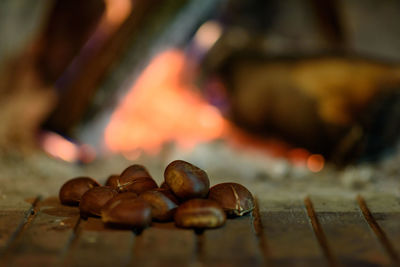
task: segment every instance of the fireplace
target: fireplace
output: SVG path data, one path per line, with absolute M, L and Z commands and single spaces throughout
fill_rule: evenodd
M 95 265 L 188 265 L 240 266 L 247 265 L 311 265 L 397 264 L 399 259 L 399 144 L 400 40 L 397 2 L 388 1 L 383 5 L 374 0 L 340 1 L 269 1 L 160 0 L 142 1 L 120 0 L 60 1 L 56 0 L 21 4 L 3 3 L 10 11 L 8 16 L 0 16 L 0 29 L 11 24 L 16 30 L 0 31 L 7 45 L 0 48 L 0 74 L 0 119 L 0 178 L 3 185 L 0 189 L 0 265 L 78 265 L 89 261 Z M 221 229 L 198 231 L 176 229 L 173 223 L 156 223 L 149 229 L 128 231 L 109 229 L 97 218 L 82 219 L 76 208 L 61 206 L 56 196 L 61 185 L 72 177 L 89 176 L 104 184 L 108 176 L 119 173 L 131 164 L 145 165 L 159 186 L 163 182 L 165 166 L 179 158 L 205 169 L 213 184 L 232 182 L 243 184 L 254 194 L 257 204 L 253 213 L 228 223 Z

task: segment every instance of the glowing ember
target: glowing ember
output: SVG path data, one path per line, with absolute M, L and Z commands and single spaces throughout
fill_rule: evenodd
M 85 144 L 79 145 L 66 139 L 60 135 L 53 132 L 48 132 L 46 131 L 41 133 L 40 138 L 40 144 L 43 150 L 49 155 L 55 158 L 63 160 L 69 162 L 77 162 L 90 163 L 95 159 L 96 155 L 94 148 L 89 145 Z
M 323 156 L 319 154 L 314 154 L 310 156 L 309 156 L 307 160 L 307 166 L 310 171 L 314 172 L 318 172 L 322 170 L 324 166 L 325 160 Z
M 105 18 L 106 20 L 109 24 L 118 26 L 119 25 L 127 18 L 131 11 L 132 7 L 132 1 L 130 0 L 106 0 L 105 3 L 106 3 Z
M 310 157 L 309 158 L 310 154 L 306 149 L 300 148 L 294 148 L 296 149 L 292 149 L 289 151 L 287 156 L 291 163 L 296 166 L 306 166 L 307 162 L 307 161 Z
M 194 38 L 198 46 L 203 49 L 207 49 L 211 48 L 214 44 L 220 37 L 222 33 L 222 29 L 221 25 L 216 22 L 212 21 L 208 21 L 201 26 L 197 32 Z
M 285 157 L 294 165 L 307 167 L 310 171 L 317 172 L 324 167 L 324 158 L 320 155 L 312 155 L 307 150 L 299 148 L 292 148 L 285 143 L 275 139 L 257 138 L 246 133 L 227 122 L 216 108 L 206 102 L 196 91 L 197 90 L 187 77 L 188 73 L 184 71 L 187 64 L 183 51 L 171 50 L 158 55 L 143 72 L 137 81 L 116 109 L 105 131 L 105 145 L 113 152 L 119 152 L 131 161 L 137 159 L 142 151 L 152 154 L 157 154 L 165 143 L 174 142 L 182 148 L 190 148 L 201 142 L 206 142 L 223 137 L 227 143 L 240 149 L 245 148 L 254 148 L 276 157 Z
M 143 150 L 149 153 L 158 153 L 162 145 L 167 142 L 173 141 L 182 147 L 189 148 L 200 142 L 208 141 L 220 137 L 226 124 L 218 110 L 207 103 L 195 91 L 192 84 L 184 80 L 182 75 L 185 63 L 183 52 L 174 50 L 164 52 L 156 57 L 146 69 L 112 116 L 111 120 L 105 131 L 105 141 L 108 148 L 114 152 L 127 152 L 137 150 Z
M 41 142 L 42 148 L 50 155 L 56 158 L 58 158 L 69 162 L 73 162 L 77 160 L 79 155 L 79 149 L 77 145 L 67 140 L 61 136 L 55 133 L 48 132 L 42 135 Z

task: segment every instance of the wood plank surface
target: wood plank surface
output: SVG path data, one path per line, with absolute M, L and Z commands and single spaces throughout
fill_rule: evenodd
M 133 252 L 133 258 L 131 264 L 133 266 L 180 266 L 188 266 L 196 261 L 196 241 L 194 232 L 192 230 L 180 229 L 174 227 L 173 223 L 154 223 L 151 227 L 144 230 L 141 234 L 136 237 Z
M 400 197 L 391 195 L 364 195 L 367 206 L 375 220 L 381 228 L 389 241 L 391 247 L 393 247 L 396 254 L 397 258 L 399 258 L 400 252 Z
M 29 225 L 8 252 L 7 259 L 8 266 L 52 266 L 57 263 L 66 246 L 67 246 L 73 233 L 73 228 L 79 218 L 79 210 L 75 207 L 62 206 L 59 202 L 57 198 L 50 198 L 38 203 L 37 208 L 37 214 Z
M 336 196 L 323 197 L 319 196 L 311 196 L 310 198 L 313 204 L 316 214 L 318 220 L 326 237 L 328 245 L 331 248 L 334 255 L 338 260 L 339 264 L 346 266 L 359 266 L 366 265 L 370 266 L 379 265 L 390 265 L 390 259 L 374 233 L 364 218 L 355 198 L 351 198 Z
M 8 244 L 10 240 L 10 239 L 17 230 L 19 228 L 20 228 L 24 221 L 26 217 L 28 211 L 26 210 L 16 210 L 6 211 L 2 210 L 1 212 L 0 210 L 0 256 Z
M 301 198 L 287 199 L 277 199 L 259 198 L 259 208 L 264 237 L 267 244 L 269 261 L 274 265 L 285 266 L 326 266 L 327 262 L 315 236 L 303 202 Z
M 265 264 L 262 252 L 255 232 L 253 228 L 253 221 L 252 216 L 249 214 L 244 216 L 233 219 L 228 219 L 226 223 L 223 227 L 217 229 L 207 230 L 200 236 L 199 253 L 200 262 L 204 264 L 204 266 L 264 266 Z
M 392 195 L 370 195 L 362 196 L 373 219 L 372 224 L 355 197 L 313 195 L 309 198 L 312 205 L 313 214 L 308 211 L 307 201 L 299 198 L 285 196 L 277 198 L 266 196 L 258 196 L 258 212 L 238 218 L 228 220 L 225 226 L 218 229 L 209 230 L 196 234 L 193 230 L 176 229 L 172 223 L 156 223 L 139 233 L 128 230 L 111 229 L 104 226 L 99 218 L 92 218 L 81 220 L 79 226 L 74 229 L 79 220 L 79 212 L 77 208 L 60 205 L 56 197 L 38 201 L 32 206 L 33 198 L 29 201 L 9 202 L 8 205 L 0 204 L 0 244 L 4 252 L 0 260 L 0 266 L 169 266 L 266 266 L 325 266 L 334 263 L 345 266 L 357 266 L 396 265 L 378 233 L 382 231 L 398 257 L 400 251 L 400 198 Z M 325 237 L 326 247 L 321 246 L 321 239 L 317 239 L 314 215 Z M 325 248 L 333 254 L 334 261 L 327 259 Z M 380 226 L 380 231 L 373 228 L 374 223 Z
M 65 256 L 62 266 L 127 266 L 131 259 L 134 236 L 133 232 L 129 230 L 122 230 L 106 228 L 99 218 L 90 217 L 88 220 L 82 220 L 77 230 L 76 237 L 69 251 Z
M 20 198 L 18 199 L 7 199 L 0 202 L 0 256 L 2 256 L 9 245 L 10 245 L 14 238 L 16 238 L 19 232 L 22 228 L 33 211 L 32 203 L 35 199 L 30 199 L 25 201 Z

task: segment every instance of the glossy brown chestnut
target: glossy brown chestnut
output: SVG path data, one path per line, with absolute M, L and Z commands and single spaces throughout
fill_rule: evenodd
M 113 202 L 113 204 L 108 206 L 102 210 L 101 214 L 103 222 L 113 226 L 122 227 L 132 227 L 143 228 L 147 226 L 151 223 L 152 216 L 151 215 L 151 206 L 146 202 L 140 199 L 136 198 L 137 199 L 121 199 L 117 201 Z
M 180 203 L 179 199 L 176 197 L 170 189 L 162 188 L 157 188 L 152 190 L 153 191 L 157 191 L 161 192 L 165 195 L 176 204 L 179 205 Z
M 139 196 L 136 193 L 132 192 L 122 192 L 115 196 L 106 203 L 102 208 L 102 209 L 106 209 L 111 205 L 113 205 L 113 203 L 123 199 L 135 199 Z
M 61 203 L 67 205 L 78 205 L 80 201 L 83 194 L 91 188 L 101 186 L 98 182 L 91 178 L 87 177 L 79 177 L 69 180 L 65 183 L 64 183 L 59 192 L 59 198 Z
M 164 180 L 160 186 L 160 188 L 166 189 L 170 189 L 168 185 Z
M 139 198 L 145 201 L 150 204 L 152 211 L 152 218 L 158 221 L 168 221 L 172 220 L 175 209 L 179 206 L 175 202 L 170 199 L 166 194 L 168 194 L 168 191 L 165 193 L 161 190 L 150 190 L 140 194 Z
M 230 216 L 241 216 L 253 210 L 255 206 L 253 197 L 251 193 L 247 188 L 240 184 L 234 183 L 222 183 L 214 186 L 210 188 L 209 194 L 208 198 L 215 201 L 219 203 L 226 213 Z
M 152 178 L 152 177 L 146 168 L 142 165 L 139 164 L 135 164 L 128 167 L 122 172 L 120 176 L 124 179 L 141 178 L 145 177 Z
M 131 183 L 125 184 L 127 185 L 123 187 L 123 191 L 127 191 L 134 192 L 138 194 L 140 194 L 146 191 L 158 188 L 158 187 L 155 181 L 151 178 L 135 178 Z
M 139 194 L 148 190 L 154 189 L 158 187 L 156 183 L 151 176 L 147 170 L 144 166 L 135 164 L 131 166 L 124 170 L 119 177 L 108 178 L 111 180 L 109 182 L 110 186 L 116 187 L 121 192 L 125 192 L 130 191 Z
M 216 228 L 222 226 L 226 220 L 226 216 L 223 210 L 217 202 L 207 199 L 191 199 L 179 206 L 175 212 L 174 219 L 176 226 L 186 228 Z
M 117 188 L 118 188 L 119 175 L 117 175 L 113 174 L 115 175 L 110 175 L 106 181 L 105 186 L 111 186 Z
M 209 188 L 209 180 L 206 172 L 199 168 L 187 162 L 181 160 L 177 160 L 170 163 L 165 170 L 164 175 L 165 181 L 169 187 L 176 196 L 182 200 L 185 200 L 193 198 L 202 198 L 207 196 Z
M 86 216 L 90 215 L 101 216 L 101 210 L 106 203 L 113 198 L 118 195 L 118 191 L 112 187 L 105 186 L 103 187 L 95 187 L 89 190 L 82 196 L 81 201 L 79 205 L 80 212 L 82 216 L 86 217 Z

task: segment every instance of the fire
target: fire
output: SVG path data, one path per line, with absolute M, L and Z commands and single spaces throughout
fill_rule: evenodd
M 143 150 L 149 153 L 158 153 L 164 143 L 173 141 L 184 148 L 189 148 L 200 142 L 205 142 L 220 137 L 223 133 L 226 123 L 219 111 L 208 103 L 197 93 L 193 84 L 183 78 L 183 71 L 185 67 L 185 57 L 182 51 L 172 50 L 159 54 L 144 71 L 113 114 L 105 132 L 105 144 L 112 152 L 122 152 L 126 153 L 130 151 Z
M 96 155 L 94 148 L 87 144 L 82 144 L 80 145 L 69 140 L 58 134 L 53 132 L 43 131 L 40 135 L 39 142 L 41 147 L 49 156 L 69 162 L 78 162 L 89 163 L 95 159 Z
M 324 166 L 324 159 L 321 155 L 313 154 L 302 148 L 292 148 L 284 142 L 274 139 L 258 138 L 242 131 L 225 120 L 217 109 L 205 101 L 197 92 L 198 91 L 187 77 L 188 73 L 183 71 L 188 66 L 183 51 L 171 50 L 162 53 L 155 57 L 123 99 L 111 117 L 110 121 L 105 130 L 104 138 L 106 147 L 112 152 L 122 153 L 125 157 L 131 160 L 137 159 L 142 151 L 151 154 L 157 154 L 165 143 L 174 142 L 182 148 L 190 148 L 199 143 L 206 142 L 222 137 L 227 143 L 240 149 L 247 148 L 253 148 L 273 156 L 286 158 L 295 166 L 308 168 L 311 172 L 320 172 Z
M 43 131 L 39 137 L 39 143 L 41 147 L 49 156 L 66 161 L 71 162 L 77 162 L 88 163 L 93 161 L 96 157 L 96 152 L 94 148 L 87 144 L 79 144 L 72 142 L 60 135 L 53 132 Z
M 222 28 L 220 24 L 216 22 L 212 21 L 208 21 L 201 26 L 197 32 L 194 38 L 198 46 L 202 49 L 207 50 L 211 48 L 217 41 L 220 37 L 222 33 Z
M 42 135 L 41 142 L 42 148 L 50 155 L 56 158 L 61 159 L 65 161 L 72 162 L 77 161 L 79 153 L 79 149 L 77 145 L 70 141 L 55 133 L 49 132 Z
M 324 166 L 325 162 L 325 160 L 323 156 L 319 154 L 314 154 L 310 156 L 309 156 L 307 160 L 307 167 L 308 167 L 310 171 L 314 172 L 318 172 L 322 170 Z
M 306 166 L 307 164 L 307 162 L 308 158 L 309 160 L 310 154 L 306 149 L 300 148 L 290 149 L 287 155 L 288 158 L 293 165 L 298 166 Z
M 107 24 L 112 25 L 117 27 L 118 26 L 128 17 L 132 9 L 132 1 L 128 0 L 107 0 L 105 1 L 106 7 L 105 12 L 105 16 L 104 18 L 107 23 Z

